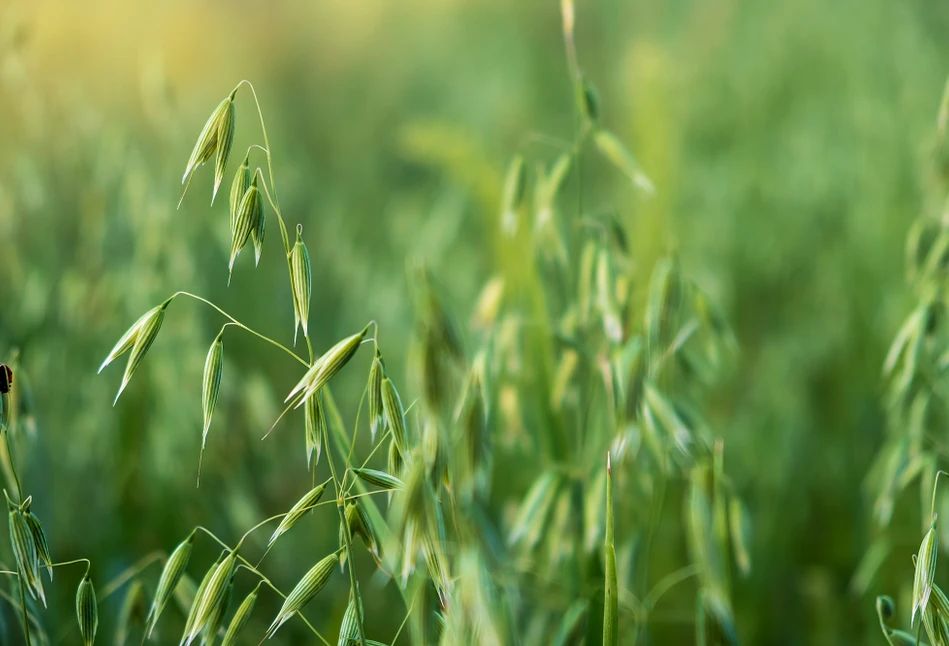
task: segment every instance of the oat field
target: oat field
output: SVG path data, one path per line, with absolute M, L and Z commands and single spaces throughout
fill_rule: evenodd
M 473 645 L 949 645 L 949 222 L 949 4 L 925 1 L 541 0 L 250 2 L 0 0 L 0 475 L 10 530 L 0 537 L 0 645 L 178 644 Z

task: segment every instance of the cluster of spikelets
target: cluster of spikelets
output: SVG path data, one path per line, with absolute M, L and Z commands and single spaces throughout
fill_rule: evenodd
M 407 459 L 405 410 L 400 397 L 387 372 L 377 344 L 369 374 L 368 392 L 370 425 L 374 441 L 380 430 L 389 441 L 390 473 L 364 467 L 348 467 L 340 480 L 330 459 L 333 478 L 307 492 L 288 512 L 269 520 L 282 519 L 268 543 L 268 549 L 319 503 L 330 481 L 336 486 L 340 524 L 339 549 L 316 563 L 289 593 L 265 636 L 270 637 L 324 588 L 337 564 L 345 567 L 355 538 L 360 539 L 379 567 L 384 569 L 381 540 L 377 528 L 382 518 L 373 504 L 376 521 L 363 500 L 346 494 L 359 482 L 390 494 L 404 487 L 397 474 Z M 304 407 L 307 465 L 312 469 L 331 442 L 327 411 L 328 384 L 354 356 L 367 339 L 372 323 L 337 343 L 308 362 L 280 344 L 252 330 L 225 313 L 228 319 L 212 343 L 205 362 L 202 391 L 203 427 L 201 451 L 202 457 L 223 376 L 223 333 L 228 326 L 240 327 L 278 346 L 308 367 L 306 372 L 286 398 L 287 410 Z M 282 233 L 290 275 L 290 290 L 295 313 L 294 334 L 302 329 L 309 350 L 308 316 L 311 288 L 310 258 L 299 225 L 291 248 L 276 197 L 267 188 L 259 168 L 251 178 L 249 167 L 249 150 L 232 184 L 230 207 L 232 240 L 229 270 L 249 238 L 254 241 L 258 261 L 264 234 L 263 190 L 275 212 Z M 193 597 L 180 644 L 186 646 L 200 638 L 202 644 L 211 642 L 221 630 L 239 564 L 260 576 L 260 582 L 238 608 L 224 632 L 224 644 L 232 644 L 246 624 L 262 584 L 273 585 L 239 554 L 243 541 L 233 548 L 225 549 L 216 563 L 207 571 Z M 233 139 L 235 95 L 241 84 L 215 109 L 201 133 L 182 180 L 190 183 L 195 170 L 216 154 L 214 195 L 222 180 Z M 128 351 L 130 355 L 120 389 L 121 394 L 159 333 L 167 306 L 178 296 L 191 297 L 217 307 L 193 295 L 180 291 L 145 314 L 121 337 L 100 367 L 100 371 Z M 194 532 L 173 551 L 167 560 L 146 620 L 146 634 L 151 636 L 164 609 L 182 580 L 195 538 Z M 367 644 L 377 643 L 364 637 L 361 596 L 350 565 L 350 601 L 339 642 L 345 646 L 351 641 Z M 270 168 L 270 151 L 261 146 Z M 348 487 L 344 484 L 349 473 L 353 478 Z
M 874 488 L 876 520 L 883 529 L 889 527 L 898 496 L 918 478 L 923 500 L 921 514 L 928 526 L 914 560 L 915 571 L 911 602 L 910 621 L 914 634 L 891 627 L 887 623 L 895 614 L 895 604 L 889 596 L 877 597 L 877 609 L 881 630 L 891 646 L 921 644 L 920 635 L 924 630 L 931 646 L 949 646 L 949 599 L 934 581 L 940 542 L 937 521 L 945 522 L 949 497 L 937 498 L 939 478 L 948 474 L 938 470 L 941 455 L 928 438 L 944 432 L 945 419 L 949 413 L 941 393 L 949 373 L 949 328 L 945 325 L 949 304 L 944 286 L 949 270 L 949 221 L 945 218 L 949 195 L 949 167 L 945 162 L 949 153 L 949 85 L 947 81 L 938 113 L 930 174 L 927 178 L 928 198 L 923 216 L 915 221 L 908 234 L 906 248 L 908 277 L 919 300 L 899 330 L 884 361 L 883 374 L 887 389 L 888 435 L 871 471 L 869 480 Z M 863 591 L 885 558 L 887 533 L 883 532 L 876 545 L 869 549 L 858 571 Z M 927 506 L 925 499 L 931 486 L 933 495 Z
M 935 582 L 935 577 L 939 548 L 939 542 L 937 530 L 937 515 L 934 511 L 937 497 L 939 477 L 949 475 L 943 471 L 939 471 L 935 477 L 932 496 L 930 525 L 923 538 L 918 551 L 913 557 L 915 569 L 910 618 L 915 634 L 890 627 L 887 623 L 896 612 L 892 599 L 886 596 L 877 597 L 877 612 L 882 632 L 891 646 L 926 645 L 920 640 L 920 633 L 924 630 L 933 646 L 949 646 L 949 598 Z
M 642 513 L 630 496 L 622 497 L 614 514 L 613 486 L 621 465 L 635 460 L 643 496 L 652 496 L 666 479 L 685 477 L 690 484 L 686 505 L 692 571 L 699 579 L 697 637 L 701 643 L 736 643 L 730 600 L 731 552 L 740 571 L 748 572 L 747 515 L 724 473 L 722 447 L 690 406 L 691 389 L 671 386 L 682 373 L 698 384 L 714 372 L 723 349 L 734 344 L 723 318 L 703 291 L 683 275 L 674 256 L 658 262 L 641 319 L 632 298 L 631 265 L 622 224 L 610 219 L 592 222 L 596 235 L 573 240 L 563 233 L 591 227 L 563 227 L 554 205 L 587 142 L 642 190 L 652 192 L 652 184 L 618 138 L 600 124 L 597 96 L 578 68 L 573 40 L 573 5 L 563 1 L 564 30 L 581 119 L 576 141 L 535 178 L 533 203 L 528 199 L 530 179 L 524 156 L 517 154 L 509 167 L 501 201 L 500 228 L 515 247 L 535 249 L 546 276 L 499 274 L 488 283 L 476 309 L 483 341 L 469 362 L 457 329 L 428 271 L 421 272 L 416 370 L 423 390 L 411 426 L 370 324 L 314 357 L 307 326 L 311 286 L 310 261 L 299 225 L 292 246 L 279 207 L 265 127 L 261 118 L 264 146 L 250 146 L 231 187 L 229 280 L 238 254 L 251 239 L 259 263 L 265 232 L 264 199 L 270 205 L 281 231 L 294 309 L 294 338 L 302 328 L 309 355 L 308 361 L 199 297 L 180 291 L 143 315 L 118 341 L 99 369 L 130 353 L 116 401 L 158 336 L 168 305 L 180 295 L 207 303 L 228 319 L 212 342 L 205 363 L 202 390 L 203 428 L 199 469 L 223 377 L 223 332 L 233 325 L 280 348 L 307 369 L 285 399 L 286 410 L 304 409 L 307 465 L 313 469 L 324 454 L 333 477 L 305 493 L 292 508 L 253 527 L 232 547 L 211 535 L 223 548 L 189 598 L 180 646 L 213 643 L 222 633 L 225 646 L 234 644 L 248 622 L 263 585 L 285 599 L 264 636 L 271 637 L 302 610 L 327 586 L 337 566 L 349 572 L 349 600 L 339 635 L 339 646 L 380 644 L 367 639 L 363 603 L 353 564 L 355 539 L 360 539 L 382 574 L 399 581 L 415 642 L 504 644 L 518 631 L 519 614 L 557 636 L 552 643 L 569 643 L 586 626 L 588 642 L 614 646 L 640 630 L 657 597 L 678 579 L 675 572 L 638 601 L 629 602 L 629 568 L 635 543 L 616 530 Z M 339 516 L 339 548 L 316 562 L 287 595 L 275 587 L 241 552 L 246 537 L 265 524 L 280 520 L 269 541 L 267 551 L 312 509 L 334 502 Z M 508 526 L 499 530 L 489 517 L 493 429 L 520 429 L 528 405 L 550 425 L 536 429 L 538 446 L 548 445 L 533 483 Z M 331 380 L 370 342 L 374 350 L 365 391 L 374 452 L 388 442 L 387 471 L 353 465 L 354 437 L 346 434 L 330 390 Z M 516 591 L 491 575 L 505 561 L 502 532 L 513 555 L 549 565 L 548 574 L 528 573 L 551 585 L 568 564 L 579 573 L 564 584 L 578 596 L 558 623 L 519 606 Z M 223 180 L 234 139 L 235 97 L 243 81 L 217 106 L 201 132 L 182 179 L 189 186 L 198 168 L 216 156 L 212 203 Z M 166 606 L 181 592 L 198 529 L 194 530 L 167 558 L 145 620 L 145 637 L 153 637 Z M 96 623 L 94 594 L 87 572 L 77 594 L 77 615 L 84 640 L 91 645 Z M 226 622 L 238 573 L 244 569 L 258 582 Z M 524 311 L 556 328 L 530 337 L 524 324 Z M 143 585 L 132 583 L 124 605 L 144 604 Z M 266 154 L 266 172 L 251 169 L 250 157 L 255 148 Z M 388 495 L 387 518 L 368 493 Z M 342 473 L 335 468 L 334 454 L 351 454 Z M 564 302 L 558 291 L 564 283 L 576 289 Z M 522 224 L 532 207 L 536 215 L 532 228 Z M 335 500 L 320 502 L 330 485 L 335 489 Z

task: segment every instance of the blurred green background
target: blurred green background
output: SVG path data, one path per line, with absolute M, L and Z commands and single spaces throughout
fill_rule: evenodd
M 46 524 L 56 559 L 92 557 L 96 581 L 105 581 L 153 550 L 169 550 L 199 523 L 231 541 L 260 519 L 287 509 L 307 487 L 301 418 L 291 417 L 260 443 L 300 370 L 251 336 L 227 334 L 222 397 L 209 438 L 201 489 L 194 489 L 201 427 L 200 388 L 205 355 L 222 319 L 196 302 L 173 302 L 159 338 L 125 395 L 112 407 L 122 368 L 94 373 L 116 339 L 140 314 L 180 288 L 206 296 L 246 323 L 290 344 L 293 312 L 273 219 L 259 269 L 242 253 L 228 289 L 226 197 L 209 208 L 210 170 L 200 173 L 179 210 L 180 177 L 197 134 L 212 109 L 242 77 L 255 82 L 269 131 L 284 216 L 305 226 L 315 277 L 310 329 L 319 348 L 378 319 L 390 371 L 403 375 L 413 320 L 406 265 L 422 259 L 434 269 L 464 322 L 489 271 L 492 231 L 505 165 L 529 131 L 570 138 L 574 119 L 557 2 L 491 0 L 315 2 L 73 2 L 0 1 L 0 361 L 18 348 L 37 430 L 17 448 L 34 511 Z M 910 582 L 920 519 L 897 513 L 894 551 L 863 597 L 851 591 L 851 576 L 874 536 L 863 481 L 884 433 L 879 366 L 912 299 L 903 271 L 903 237 L 924 203 L 928 144 L 949 62 L 949 4 L 922 0 L 689 0 L 659 1 L 579 0 L 576 36 L 582 65 L 600 93 L 603 120 L 629 144 L 659 189 L 652 200 L 637 196 L 609 168 L 590 165 L 590 203 L 636 213 L 635 259 L 645 278 L 659 254 L 676 247 L 686 271 L 723 303 L 742 347 L 737 361 L 714 395 L 709 416 L 727 444 L 727 470 L 750 507 L 754 525 L 753 572 L 734 589 L 738 634 L 746 644 L 883 644 L 873 612 L 874 594 L 899 591 Z M 275 581 L 287 587 L 335 542 L 336 527 L 315 514 L 267 560 Z M 54 637 L 73 625 L 72 598 L 81 572 L 62 571 L 44 617 Z M 236 155 L 260 138 L 249 95 L 238 99 Z M 327 631 L 338 625 L 346 602 L 342 593 L 318 597 L 309 613 Z M 402 619 L 401 605 L 379 603 L 373 626 L 390 635 Z M 363 368 L 341 374 L 340 405 L 352 410 Z M 118 594 L 103 609 L 102 643 L 109 643 Z M 305 634 L 291 621 L 281 638 L 295 644 Z M 4 642 L 19 643 L 8 606 Z M 216 553 L 209 544 L 194 557 L 210 561 Z

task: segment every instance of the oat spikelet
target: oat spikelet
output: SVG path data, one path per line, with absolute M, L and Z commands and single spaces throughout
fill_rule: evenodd
M 383 471 L 367 468 L 353 468 L 352 471 L 361 479 L 368 483 L 379 487 L 385 490 L 403 489 L 404 484 L 400 479 Z
M 393 436 L 393 441 L 401 455 L 405 456 L 407 451 L 404 408 L 398 393 L 392 382 L 387 375 L 383 375 L 381 382 L 381 391 L 384 414 Z
M 212 344 L 207 355 L 202 382 L 202 401 L 203 423 L 202 442 L 199 457 L 198 480 L 200 483 L 201 464 L 214 408 L 219 395 L 223 371 L 223 339 L 224 327 L 222 329 Z
M 911 622 L 914 626 L 917 620 L 926 610 L 932 590 L 938 552 L 938 539 L 934 519 L 921 544 L 917 555 L 913 594 L 913 604 L 911 618 Z
M 270 639 L 281 626 L 315 597 L 326 585 L 338 561 L 338 554 L 334 553 L 325 557 L 310 569 L 291 591 L 267 632 L 266 636 Z
M 261 583 L 251 591 L 238 608 L 233 617 L 225 633 L 221 646 L 233 646 L 237 643 L 237 639 L 247 623 L 255 605 Z
M 301 392 L 302 396 L 296 407 L 302 405 L 305 400 L 311 397 L 331 380 L 354 355 L 368 332 L 370 325 L 367 325 L 362 331 L 340 341 L 314 362 L 311 367 L 290 393 L 284 401 L 288 402 Z
M 131 351 L 121 385 L 115 399 L 114 405 L 127 386 L 132 376 L 157 336 L 162 324 L 165 312 L 174 297 L 172 297 L 148 312 L 135 326 L 134 338 L 131 347 Z
M 83 646 L 93 646 L 98 626 L 98 615 L 96 598 L 94 588 L 88 572 L 86 572 L 77 590 L 76 601 L 76 610 L 80 634 L 83 642 Z
M 165 606 L 171 597 L 187 566 L 191 554 L 195 536 L 194 529 L 186 539 L 175 548 L 166 562 L 159 579 L 153 602 L 146 619 L 146 634 L 150 637 L 155 625 Z
M 384 366 L 381 353 L 377 347 L 370 371 L 368 382 L 368 405 L 371 436 L 374 442 L 377 432 L 385 425 L 381 388 L 384 371 Z
M 294 345 L 296 344 L 298 328 L 302 327 L 304 337 L 308 337 L 308 318 L 311 293 L 311 269 L 309 253 L 302 237 L 303 226 L 298 224 L 296 241 L 291 251 L 290 264 L 291 287 L 294 309 L 295 320 L 294 335 Z
M 325 490 L 325 485 L 321 484 L 308 492 L 294 505 L 283 519 L 271 537 L 268 543 L 268 547 L 274 543 L 281 535 L 288 531 L 319 502 Z
M 233 236 L 237 220 L 240 203 L 251 182 L 251 175 L 249 167 L 249 151 L 237 172 L 232 183 L 229 202 L 230 224 L 230 230 Z
M 258 227 L 263 216 L 263 203 L 258 184 L 260 174 L 259 169 L 254 175 L 250 185 L 245 192 L 238 207 L 237 215 L 232 232 L 232 241 L 229 260 L 229 283 L 235 261 L 239 253 L 243 249 L 255 228 Z
M 232 94 L 226 101 L 226 106 L 217 123 L 217 156 L 215 166 L 214 184 L 211 203 L 213 203 L 222 181 L 233 142 L 235 127 L 235 105 Z
M 327 426 L 321 390 L 306 400 L 305 409 L 305 422 L 307 469 L 318 464 L 321 456 L 322 446 L 322 439 L 325 435 Z

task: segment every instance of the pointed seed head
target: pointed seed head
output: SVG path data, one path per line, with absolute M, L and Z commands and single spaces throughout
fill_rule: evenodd
M 308 318 L 312 284 L 310 257 L 306 246 L 302 238 L 302 225 L 298 225 L 296 241 L 291 251 L 290 264 L 291 286 L 295 317 L 294 344 L 296 340 L 297 328 L 302 327 L 304 336 L 308 338 Z
M 319 502 L 325 490 L 325 486 L 321 484 L 308 492 L 299 500 L 294 505 L 283 519 L 268 542 L 268 547 L 274 543 L 281 535 L 288 531 Z
M 232 94 L 226 101 L 226 105 L 218 120 L 216 137 L 217 145 L 217 153 L 212 201 L 212 205 L 222 181 L 234 138 L 235 124 L 235 105 Z
M 98 625 L 98 615 L 96 597 L 92 582 L 87 571 L 78 588 L 76 598 L 76 610 L 80 633 L 84 646 L 93 646 Z

